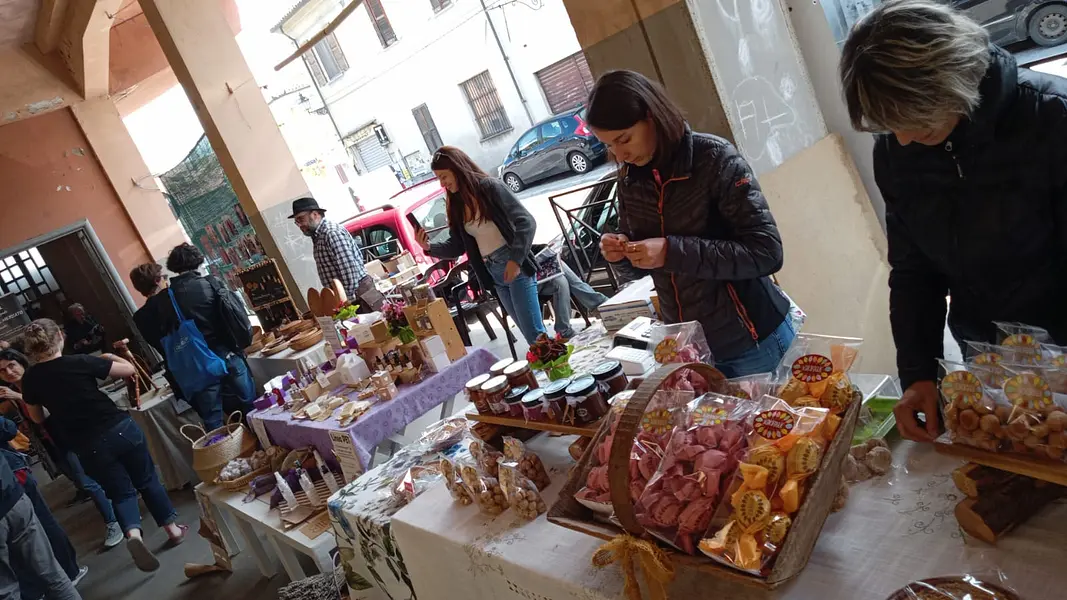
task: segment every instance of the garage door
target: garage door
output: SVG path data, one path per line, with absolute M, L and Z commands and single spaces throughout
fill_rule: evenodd
M 569 57 L 535 73 L 538 79 L 553 114 L 564 112 L 585 103 L 594 84 L 594 80 L 585 57 L 581 51 Z
M 389 165 L 392 161 L 385 147 L 381 145 L 376 136 L 373 135 L 357 142 L 356 146 L 363 164 L 368 172 L 372 171 L 378 168 Z

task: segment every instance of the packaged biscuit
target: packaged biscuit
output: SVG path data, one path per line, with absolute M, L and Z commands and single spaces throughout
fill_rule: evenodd
M 521 517 L 528 520 L 535 520 L 538 515 L 547 511 L 547 506 L 540 494 L 536 485 L 522 473 L 518 463 L 510 461 L 501 464 L 499 472 L 501 488 L 510 507 Z
M 847 374 L 855 365 L 862 342 L 860 338 L 842 338 L 809 334 L 800 334 L 783 359 L 776 375 L 784 382 L 774 395 L 795 407 L 809 406 L 827 408 L 834 414 L 843 414 L 853 400 L 853 388 Z

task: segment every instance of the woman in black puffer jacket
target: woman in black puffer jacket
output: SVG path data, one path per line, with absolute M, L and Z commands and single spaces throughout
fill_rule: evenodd
M 608 261 L 629 260 L 635 267 L 650 271 L 660 300 L 661 318 L 667 322 L 700 321 L 718 367 L 728 378 L 774 370 L 795 336 L 787 299 L 768 277 L 781 268 L 783 259 L 782 241 L 765 199 L 746 161 L 728 141 L 712 135 L 692 132 L 680 112 L 659 85 L 632 71 L 616 71 L 603 74 L 592 91 L 586 119 L 594 134 L 607 145 L 621 165 L 619 189 L 620 233 L 602 235 L 601 250 Z

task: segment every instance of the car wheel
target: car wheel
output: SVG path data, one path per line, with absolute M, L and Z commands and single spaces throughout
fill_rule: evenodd
M 1029 37 L 1037 44 L 1041 46 L 1054 46 L 1067 42 L 1067 5 L 1057 4 L 1043 7 L 1034 12 L 1029 21 L 1028 28 Z
M 568 165 L 572 171 L 579 174 L 587 172 L 589 170 L 590 166 L 588 158 L 584 154 L 577 152 L 572 152 L 568 157 Z
M 524 185 L 520 178 L 513 173 L 507 173 L 503 179 L 504 183 L 514 192 L 517 193 L 523 190 Z

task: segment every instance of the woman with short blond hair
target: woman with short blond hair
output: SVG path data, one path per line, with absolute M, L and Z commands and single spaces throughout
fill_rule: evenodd
M 27 326 L 22 336 L 23 346 L 34 363 L 23 376 L 22 391 L 32 419 L 39 424 L 45 421 L 45 408 L 50 414 L 49 425 L 62 431 L 63 438 L 77 454 L 87 474 L 100 484 L 111 501 L 118 521 L 127 539 L 127 547 L 137 567 L 144 571 L 155 571 L 160 564 L 143 541 L 138 492 L 158 525 L 166 531 L 171 546 L 184 541 L 187 527 L 176 523 L 177 513 L 159 479 L 143 433 L 126 412 L 119 408 L 98 387 L 98 380 L 133 377 L 136 370 L 130 363 L 114 355 L 63 355 L 64 335 L 56 323 L 48 319 L 39 319 Z
M 938 435 L 937 358 L 942 358 L 947 296 L 951 295 L 950 330 L 957 341 L 996 342 L 995 321 L 1021 322 L 1047 329 L 1058 344 L 1067 344 L 1067 313 L 1062 306 L 1067 293 L 1067 80 L 1017 67 L 1014 55 L 991 44 L 985 30 L 960 12 L 932 0 L 888 0 L 855 24 L 843 47 L 839 71 L 850 119 L 857 130 L 877 132 L 874 151 L 875 179 L 885 201 L 890 272 L 890 312 L 900 378 L 906 391 L 895 412 L 900 433 L 913 440 L 930 441 Z

